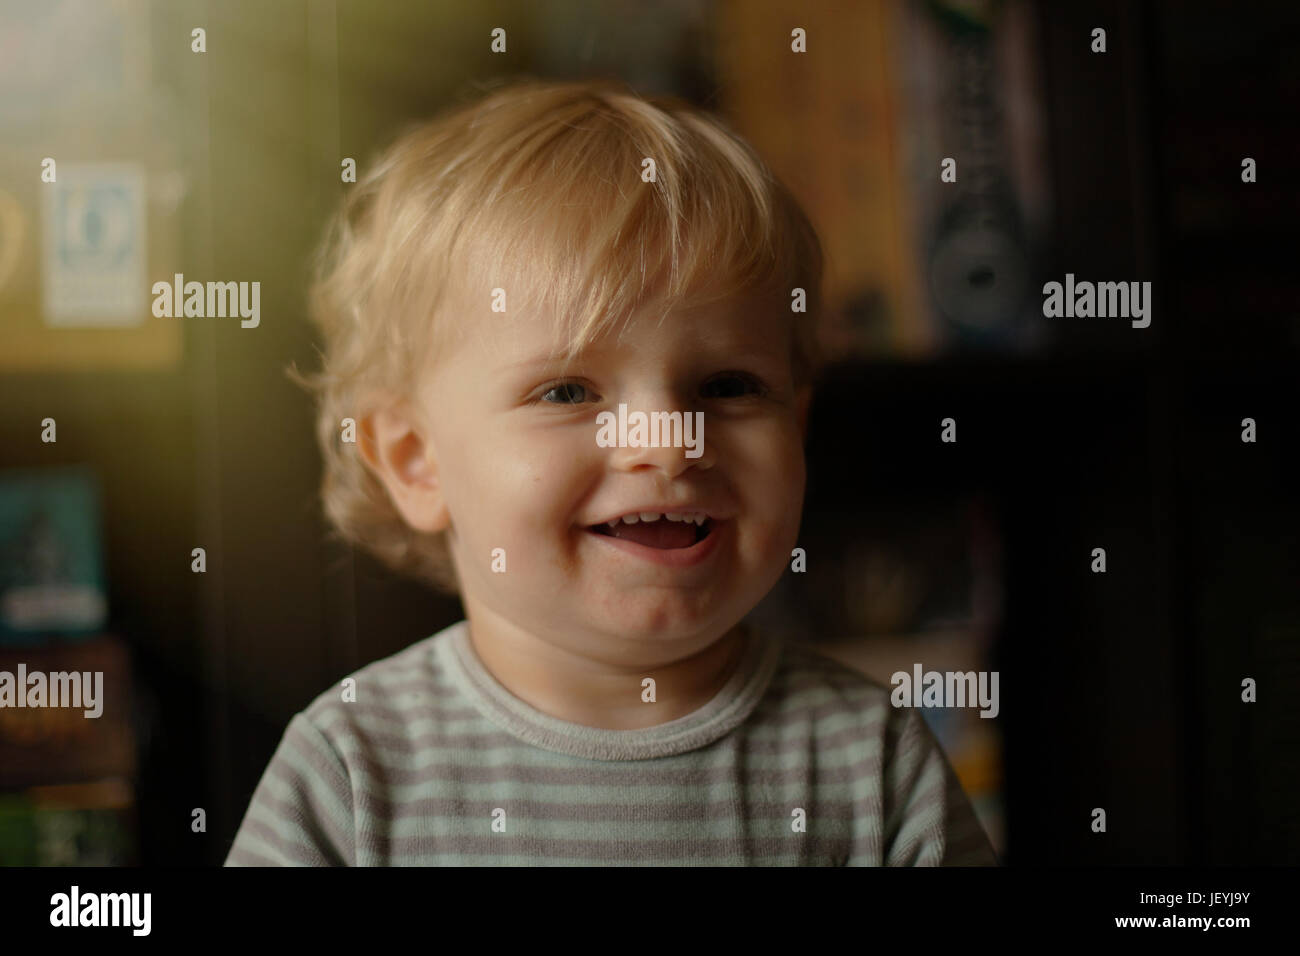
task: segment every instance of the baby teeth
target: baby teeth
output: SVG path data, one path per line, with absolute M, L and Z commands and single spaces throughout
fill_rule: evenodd
M 703 514 L 669 513 L 654 513 L 644 512 L 637 514 L 631 514 L 608 521 L 607 526 L 613 528 L 621 522 L 627 524 L 634 524 L 640 521 L 651 522 L 659 520 L 661 517 L 673 522 L 689 522 L 701 527 L 708 517 Z
M 675 513 L 668 513 L 664 515 L 669 521 L 693 523 L 700 526 L 706 520 L 706 516 L 701 514 Z

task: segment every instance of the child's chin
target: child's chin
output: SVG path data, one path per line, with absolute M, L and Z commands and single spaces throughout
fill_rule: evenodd
M 612 612 L 606 615 L 603 629 L 617 640 L 640 644 L 647 643 L 667 644 L 677 642 L 696 642 L 703 636 L 721 627 L 718 612 L 718 603 L 714 600 L 703 601 L 703 607 L 699 600 L 664 599 L 661 595 L 656 599 L 640 601 L 634 597 L 622 599 L 611 604 Z

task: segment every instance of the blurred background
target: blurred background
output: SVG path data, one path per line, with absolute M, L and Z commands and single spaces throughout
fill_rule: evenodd
M 0 37 L 0 670 L 103 670 L 103 718 L 49 709 L 0 709 L 0 864 L 220 864 L 288 719 L 334 681 L 461 618 L 461 607 L 325 539 L 311 406 L 283 370 L 318 365 L 303 306 L 308 254 L 342 192 L 341 159 L 364 164 L 410 120 L 434 114 L 474 82 L 501 76 L 621 77 L 641 93 L 676 93 L 722 115 L 759 150 L 808 208 L 829 254 L 824 342 L 834 361 L 813 406 L 803 534 L 807 573 L 788 575 L 753 616 L 885 682 L 898 670 L 998 670 L 1001 711 L 924 710 L 1008 865 L 1300 862 L 1300 470 L 1297 466 L 1300 285 L 1296 280 L 1300 7 L 1288 2 L 1048 2 L 685 0 L 384 1 L 2 0 Z M 150 285 L 178 273 L 187 279 L 261 282 L 261 322 L 152 316 Z M 1042 284 L 1069 274 L 1088 281 L 1152 281 L 1153 321 L 1042 317 Z M 943 158 L 958 159 L 958 182 L 939 181 Z M 956 419 L 958 442 L 939 442 L 942 418 Z M 1092 808 L 1107 809 L 1107 833 L 1091 832 Z M 1241 702 L 1244 678 L 1258 681 L 1258 702 Z M 807 53 L 791 53 L 793 29 L 806 30 Z M 1106 548 L 1107 573 L 1091 572 L 1095 547 Z M 41 181 L 44 159 L 57 161 L 57 185 Z M 506 52 L 489 49 L 495 27 L 507 30 Z M 1257 441 L 1240 440 L 1245 417 L 1257 422 Z M 1242 181 L 1245 157 L 1257 161 L 1257 181 Z

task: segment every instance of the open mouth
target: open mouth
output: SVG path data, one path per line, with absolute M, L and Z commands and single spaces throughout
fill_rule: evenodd
M 681 520 L 673 519 L 661 514 L 652 519 L 637 518 L 631 521 L 623 519 L 588 527 L 588 531 L 629 541 L 648 547 L 661 550 L 676 550 L 689 548 L 706 539 L 713 531 L 713 519 L 705 517 L 699 522 L 686 518 Z

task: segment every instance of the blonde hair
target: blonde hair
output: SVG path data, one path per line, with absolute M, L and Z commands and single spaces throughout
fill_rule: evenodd
M 321 373 L 289 375 L 316 395 L 318 440 L 324 456 L 322 503 L 338 537 L 373 554 L 386 566 L 453 594 L 459 587 L 444 535 L 419 532 L 406 524 L 382 485 L 340 433 L 344 417 L 359 421 L 383 399 L 411 397 L 445 349 L 456 322 L 477 312 L 444 315 L 447 302 L 480 303 L 488 321 L 491 289 L 509 289 L 511 313 L 537 308 L 560 318 L 567 335 L 566 359 L 652 302 L 667 311 L 719 300 L 743 288 L 789 300 L 795 287 L 804 289 L 808 311 L 792 320 L 792 358 L 797 384 L 810 384 L 820 363 L 813 326 L 821 310 L 822 251 L 816 233 L 793 197 L 748 145 L 715 118 L 674 97 L 642 98 L 613 81 L 551 82 L 527 78 L 496 89 L 404 132 L 348 191 L 316 255 L 308 312 L 324 337 Z M 645 157 L 655 161 L 655 181 L 641 181 Z

